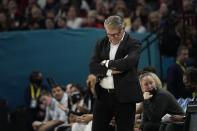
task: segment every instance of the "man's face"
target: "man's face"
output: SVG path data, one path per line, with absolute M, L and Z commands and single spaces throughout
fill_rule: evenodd
M 55 99 L 59 101 L 63 98 L 64 92 L 61 87 L 58 86 L 52 89 L 52 94 L 55 98 Z
M 42 83 L 43 77 L 41 73 L 40 73 L 35 77 L 34 77 L 32 82 L 37 85 L 41 85 Z
M 124 29 L 114 28 L 110 28 L 109 26 L 105 25 L 104 25 L 106 32 L 107 35 L 111 43 L 115 44 L 119 43 L 122 38 L 124 33 Z
M 179 60 L 183 62 L 186 62 L 187 61 L 189 56 L 189 52 L 188 49 L 184 49 L 180 52 L 179 56 Z

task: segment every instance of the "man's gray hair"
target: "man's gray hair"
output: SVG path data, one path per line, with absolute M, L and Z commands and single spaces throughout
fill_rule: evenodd
M 113 15 L 115 16 L 110 16 L 104 21 L 104 25 L 110 26 L 110 28 L 116 28 L 120 29 L 124 28 L 124 23 L 123 18 L 117 15 Z

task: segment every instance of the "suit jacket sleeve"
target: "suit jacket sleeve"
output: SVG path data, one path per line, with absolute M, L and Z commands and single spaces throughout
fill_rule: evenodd
M 126 47 L 128 51 L 127 50 L 128 54 L 123 58 L 114 60 L 110 60 L 108 66 L 109 70 L 110 69 L 121 71 L 129 71 L 127 70 L 134 68 L 132 67 L 137 67 L 140 54 L 140 43 L 137 41 L 133 39 L 130 39 L 126 42 L 128 42 L 126 45 Z
M 95 48 L 93 56 L 92 56 L 90 64 L 89 63 L 90 74 L 94 74 L 94 75 L 103 77 L 106 76 L 107 71 L 108 69 L 104 66 L 103 66 L 100 64 L 102 60 L 100 53 L 101 53 L 102 49 L 101 42 L 103 41 L 98 41 L 96 45 L 96 48 Z

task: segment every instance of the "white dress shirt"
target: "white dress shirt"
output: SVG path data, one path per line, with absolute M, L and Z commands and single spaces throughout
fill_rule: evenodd
M 101 87 L 107 89 L 114 89 L 114 83 L 113 78 L 112 71 L 113 70 L 109 69 L 107 71 L 107 77 L 104 77 L 100 82 Z M 114 60 L 115 58 L 115 56 L 119 46 L 125 35 L 125 34 L 124 32 L 123 36 L 118 44 L 114 44 L 110 42 L 110 46 L 109 59 L 106 63 L 105 65 L 108 69 L 108 64 L 110 59 L 111 60 Z

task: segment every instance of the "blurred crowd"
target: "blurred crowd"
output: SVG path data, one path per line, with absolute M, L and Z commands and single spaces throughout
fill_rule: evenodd
M 96 94 L 94 85 L 87 85 L 83 87 L 78 84 L 69 83 L 69 84 L 62 86 L 54 82 L 54 80 L 47 78 L 48 85 L 43 82 L 45 78 L 41 72 L 37 71 L 33 71 L 29 77 L 29 83 L 24 94 L 26 103 L 23 108 L 19 107 L 13 112 L 10 115 L 10 130 L 20 129 L 22 131 L 62 131 L 91 131 L 93 115 L 93 111 Z M 167 84 L 165 87 L 158 76 L 157 70 L 153 67 L 146 67 L 138 71 L 140 86 L 143 93 L 144 101 L 136 104 L 136 108 L 135 131 L 173 131 L 180 126 L 183 130 L 187 109 L 187 105 L 189 102 L 196 101 L 197 97 L 197 68 L 189 67 L 186 63 L 189 57 L 188 56 L 189 51 L 187 47 L 183 45 L 180 45 L 177 52 L 176 62 L 170 66 L 168 70 Z M 109 131 L 116 131 L 116 120 L 114 116 L 109 124 Z M 177 128 L 176 122 L 182 122 Z M 171 115 L 170 118 L 166 118 L 166 114 Z M 167 122 L 171 125 L 166 126 L 165 122 Z
M 163 33 L 160 45 L 162 53 L 176 57 L 176 62 L 169 67 L 166 80 L 168 92 L 160 90 L 162 83 L 158 77 L 156 81 L 154 75 L 150 74 L 150 72 L 157 74 L 156 71 L 149 68 L 142 72 L 139 76 L 141 86 L 145 101 L 140 104 L 145 106 L 144 110 L 139 110 L 138 114 L 144 113 L 144 117 L 140 115 L 139 124 L 136 119 L 136 126 L 143 124 L 141 128 L 149 127 L 157 121 L 156 126 L 158 129 L 162 118 L 167 112 L 176 115 L 183 115 L 186 107 L 185 106 L 180 109 L 181 104 L 176 101 L 181 98 L 192 101 L 197 96 L 196 79 L 192 81 L 194 83 L 188 83 L 187 79 L 183 79 L 184 76 L 189 66 L 197 66 L 197 55 L 196 51 L 197 47 L 196 27 L 196 23 L 192 21 L 187 21 L 188 25 L 183 28 L 184 20 L 180 18 L 182 14 L 191 15 L 196 15 L 197 9 L 197 0 L 184 0 L 180 1 L 174 0 L 0 0 L 0 32 L 22 30 L 53 29 L 77 29 L 83 27 L 103 28 L 104 19 L 113 14 L 122 16 L 124 18 L 125 26 L 125 31 L 129 32 L 131 31 L 140 33 L 149 32 L 156 32 L 159 36 L 161 32 L 156 31 L 162 26 L 167 27 L 162 30 Z M 29 84 L 25 93 L 26 107 L 25 112 L 27 112 L 26 117 L 21 117 L 20 113 L 24 113 L 24 109 L 17 110 L 11 115 L 10 119 L 12 122 L 12 128 L 18 127 L 17 129 L 22 131 L 24 129 L 19 129 L 21 123 L 24 125 L 20 127 L 27 126 L 28 130 L 37 130 L 41 131 L 46 130 L 68 130 L 77 131 L 81 129 L 83 131 L 90 131 L 94 99 L 94 92 L 93 88 L 85 88 L 86 90 L 82 91 L 83 88 L 75 84 L 69 84 L 65 87 L 55 84 L 50 84 L 51 88 L 49 89 L 42 83 L 43 77 L 41 72 L 32 72 L 29 79 Z M 151 105 L 160 104 L 160 101 L 152 101 L 151 97 L 161 97 L 156 94 L 164 94 L 165 98 L 161 98 L 165 103 L 165 107 L 157 108 L 154 111 Z M 150 82 L 154 83 L 153 90 L 148 90 L 148 86 L 145 84 Z M 176 105 L 175 109 L 180 110 L 178 114 L 173 109 L 169 111 L 163 109 L 170 109 L 171 105 Z M 114 130 L 116 125 L 113 119 L 109 125 Z M 187 62 L 189 57 L 192 59 L 192 64 Z M 197 71 L 195 68 L 195 73 L 192 79 L 196 78 Z M 169 100 L 170 101 L 175 102 L 168 105 Z M 149 96 L 151 92 L 153 96 Z M 159 79 L 159 85 L 157 83 Z M 190 88 L 186 88 L 188 85 Z M 154 112 L 156 110 L 159 112 Z M 190 20 L 194 19 L 186 19 Z
M 148 31 L 153 31 L 157 29 L 161 25 L 165 22 L 166 17 L 171 16 L 174 14 L 182 12 L 196 12 L 196 0 L 185 0 L 181 1 L 171 0 L 1 0 L 0 5 L 0 31 L 26 30 L 45 29 L 69 28 L 74 29 L 85 27 L 103 28 L 103 22 L 108 15 L 116 14 L 122 16 L 124 19 L 126 27 L 125 26 L 126 31 L 133 31 L 141 33 Z

